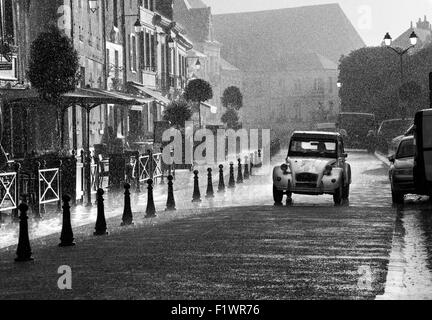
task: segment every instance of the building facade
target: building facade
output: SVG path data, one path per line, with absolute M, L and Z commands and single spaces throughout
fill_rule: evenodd
M 340 108 L 340 103 L 337 90 L 338 70 L 338 61 L 342 55 L 364 46 L 364 43 L 338 4 L 323 5 L 255 12 L 215 15 L 213 19 L 214 35 L 222 44 L 222 57 L 237 66 L 243 72 L 244 104 L 242 115 L 244 126 L 252 128 L 271 128 L 277 132 L 281 127 L 283 132 L 277 133 L 281 138 L 296 129 L 310 129 L 315 122 L 326 122 L 336 115 Z M 326 29 L 321 28 L 326 25 Z
M 64 130 L 66 134 L 67 148 L 79 152 L 88 142 L 91 147 L 101 144 L 107 133 L 107 128 L 112 127 L 118 138 L 122 138 L 127 142 L 146 142 L 151 145 L 155 137 L 155 123 L 162 120 L 163 110 L 172 100 L 182 93 L 186 82 L 186 61 L 187 51 L 192 49 L 192 43 L 183 36 L 183 31 L 172 19 L 172 6 L 164 7 L 165 0 L 22 0 L 1 0 L 2 38 L 11 42 L 12 54 L 4 52 L 0 61 L 0 86 L 25 88 L 30 86 L 25 75 L 29 59 L 31 43 L 50 25 L 58 26 L 71 39 L 79 55 L 80 69 L 80 80 L 79 87 L 100 90 L 107 90 L 127 97 L 139 99 L 140 106 L 122 106 L 103 104 L 93 109 L 89 114 L 90 138 L 87 142 L 87 113 L 77 106 L 69 108 L 64 116 Z M 56 149 L 60 128 L 53 108 L 41 102 L 31 108 L 27 106 L 2 107 L 2 112 L 10 117 L 6 119 L 4 131 L 13 132 L 14 137 L 3 137 L 6 147 L 14 154 L 24 154 L 31 151 L 43 152 Z M 26 145 L 22 147 L 22 131 L 27 131 Z
M 241 90 L 242 76 L 240 70 L 225 60 L 221 58 L 221 44 L 214 35 L 213 24 L 213 16 L 210 7 L 200 0 L 179 0 L 174 2 L 174 19 L 184 26 L 188 37 L 194 42 L 194 50 L 191 51 L 188 58 L 190 78 L 200 78 L 206 80 L 211 84 L 213 91 L 213 99 L 208 102 L 214 108 L 203 108 L 204 117 L 206 124 L 213 125 L 217 125 L 222 124 L 220 120 L 225 111 L 222 105 L 221 98 L 225 89 L 231 86 L 238 86 Z

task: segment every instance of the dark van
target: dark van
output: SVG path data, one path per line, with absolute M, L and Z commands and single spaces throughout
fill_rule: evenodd
M 414 182 L 418 194 L 425 194 L 432 195 L 432 109 L 428 109 L 419 112 L 416 114 L 414 122 L 414 139 L 415 147 L 414 170 Z
M 344 112 L 339 114 L 337 122 L 337 127 L 339 132 L 344 136 L 345 146 L 352 149 L 370 149 L 371 144 L 375 145 L 376 134 L 377 126 L 376 119 L 374 114 L 366 113 L 354 113 Z

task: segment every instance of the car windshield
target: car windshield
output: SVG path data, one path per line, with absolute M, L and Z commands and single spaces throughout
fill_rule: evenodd
M 323 140 L 309 139 L 306 138 L 302 139 L 293 139 L 291 142 L 288 157 L 316 157 L 333 158 L 337 158 L 337 142 L 333 140 Z
M 379 131 L 379 135 L 381 135 L 389 139 L 392 139 L 398 136 L 405 134 L 405 132 L 409 129 L 413 122 L 412 118 L 411 120 L 403 120 L 393 121 L 383 122 L 381 126 Z
M 399 147 L 396 158 L 399 159 L 414 157 L 415 153 L 414 139 L 410 139 L 408 140 L 406 140 L 402 141 Z

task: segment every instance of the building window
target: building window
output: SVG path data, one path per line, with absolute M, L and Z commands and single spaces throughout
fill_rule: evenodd
M 114 56 L 115 62 L 114 60 L 115 72 L 115 78 L 118 79 L 119 77 L 119 54 L 118 50 L 115 50 L 114 52 Z
M 302 116 L 301 103 L 299 102 L 295 102 L 293 107 L 294 111 L 294 119 L 297 120 L 302 121 Z
M 129 49 L 130 55 L 130 65 L 131 71 L 136 71 L 137 69 L 137 47 L 136 36 L 132 34 L 130 37 L 130 51 Z
M 314 82 L 314 91 L 317 93 L 323 93 L 324 91 L 324 86 L 323 79 L 321 78 L 316 78 Z
M 13 9 L 12 0 L 0 0 L 0 17 L 1 15 L 0 31 L 1 41 L 11 44 L 15 44 L 14 22 L 13 17 Z
M 113 0 L 113 23 L 115 27 L 118 27 L 118 0 Z
M 334 86 L 333 82 L 333 78 L 331 77 L 329 77 L 328 82 L 329 80 L 328 86 L 329 90 L 328 90 L 331 95 L 333 92 L 333 84 Z
M 150 34 L 147 30 L 145 33 L 145 53 L 146 57 L 145 64 L 145 69 L 148 70 L 151 66 L 151 49 L 150 51 L 151 45 Z
M 152 11 L 154 11 L 154 5 L 153 0 L 140 0 L 140 6 L 142 6 L 146 9 Z

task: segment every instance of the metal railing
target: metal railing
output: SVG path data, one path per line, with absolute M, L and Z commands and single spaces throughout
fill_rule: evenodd
M 56 202 L 60 202 L 61 198 L 60 181 L 60 168 L 54 168 L 52 169 L 46 169 L 38 170 L 38 190 L 39 202 L 38 200 L 39 205 L 51 203 Z
M 2 212 L 17 209 L 18 203 L 17 179 L 17 172 L 13 172 L 9 173 L 0 173 L 0 196 L 1 194 L 0 212 Z

